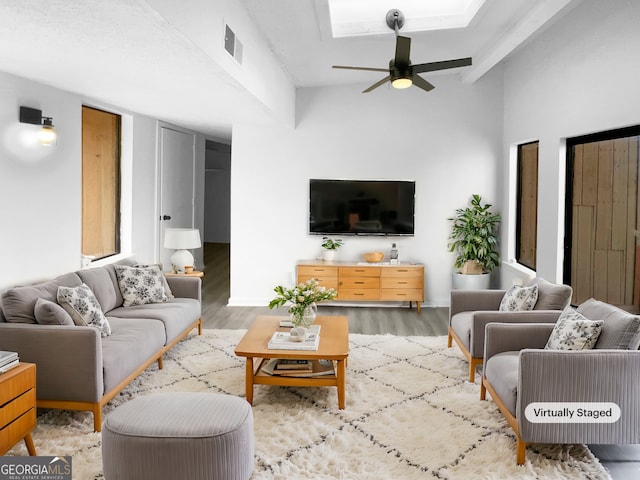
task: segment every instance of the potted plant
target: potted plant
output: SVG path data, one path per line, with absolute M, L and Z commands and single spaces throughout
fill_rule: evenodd
M 449 239 L 449 251 L 456 253 L 455 267 L 460 269 L 460 275 L 485 275 L 484 279 L 478 284 L 479 279 L 471 279 L 476 284 L 470 288 L 482 288 L 485 284 L 488 288 L 489 273 L 499 265 L 499 254 L 497 250 L 497 229 L 501 220 L 500 215 L 490 212 L 491 205 L 482 203 L 481 195 L 473 194 L 470 200 L 470 205 L 456 210 L 456 215 L 448 220 L 453 222 L 452 229 Z
M 339 239 L 334 240 L 328 237 L 323 237 L 322 239 L 323 241 L 321 245 L 323 249 L 322 256 L 323 261 L 332 261 L 335 255 L 335 251 L 343 245 L 343 240 Z

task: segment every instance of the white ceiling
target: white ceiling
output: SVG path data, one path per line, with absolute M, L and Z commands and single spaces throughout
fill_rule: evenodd
M 87 0 L 80 2 L 65 0 L 0 0 L 0 70 L 79 94 L 87 98 L 147 115 L 200 131 L 217 139 L 230 139 L 232 124 L 239 119 L 265 115 L 264 108 L 251 94 L 229 79 L 229 75 L 197 45 L 164 19 L 144 0 Z M 331 32 L 327 0 L 235 0 L 242 4 L 296 87 L 354 84 L 354 95 L 359 94 L 362 85 L 378 81 L 379 73 L 333 70 L 330 65 L 349 65 L 385 68 L 393 55 L 395 44 L 394 33 L 333 39 Z M 487 0 L 467 28 L 405 33 L 412 38 L 412 63 L 420 63 L 472 56 L 475 65 L 460 70 L 464 81 L 474 81 L 546 26 L 581 0 Z M 393 1 L 376 0 L 386 10 L 396 8 Z M 411 10 L 406 6 L 407 28 L 411 25 Z

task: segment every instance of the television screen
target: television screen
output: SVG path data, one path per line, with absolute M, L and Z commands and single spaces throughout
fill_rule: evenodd
M 346 180 L 310 179 L 309 233 L 314 234 L 367 235 L 414 235 L 415 182 L 398 180 Z

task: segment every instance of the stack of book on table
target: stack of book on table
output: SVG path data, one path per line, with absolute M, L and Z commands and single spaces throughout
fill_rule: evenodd
M 283 350 L 310 350 L 314 351 L 318 350 L 320 338 L 320 325 L 311 325 L 308 329 L 307 335 L 303 342 L 293 341 L 289 332 L 276 331 L 272 337 L 268 344 L 268 349 Z
M 0 373 L 4 373 L 12 368 L 18 366 L 19 360 L 17 352 L 5 351 L 0 351 Z
M 269 375 L 274 375 L 294 377 L 311 377 L 327 375 L 334 375 L 334 370 L 333 361 L 327 360 L 309 360 L 287 359 L 269 359 L 262 367 L 263 372 Z

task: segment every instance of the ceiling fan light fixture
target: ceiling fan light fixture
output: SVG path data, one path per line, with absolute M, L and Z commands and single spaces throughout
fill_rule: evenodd
M 397 78 L 395 79 L 391 82 L 393 87 L 397 89 L 405 89 L 411 87 L 413 82 L 412 82 L 411 78 L 410 78 L 400 77 L 402 78 Z

